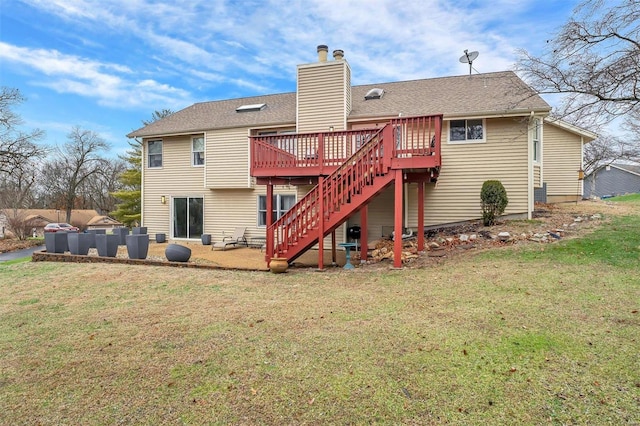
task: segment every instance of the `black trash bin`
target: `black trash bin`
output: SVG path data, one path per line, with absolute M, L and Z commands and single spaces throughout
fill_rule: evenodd
M 359 240 L 361 236 L 361 227 L 359 226 L 352 226 L 347 229 L 347 233 L 348 237 L 355 240 Z

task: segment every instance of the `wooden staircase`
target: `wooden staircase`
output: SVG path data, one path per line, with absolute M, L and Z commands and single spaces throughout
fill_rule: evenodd
M 275 257 L 286 258 L 290 263 L 313 246 L 343 223 L 395 180 L 398 175 L 395 171 L 400 168 L 415 173 L 426 173 L 436 177 L 440 166 L 440 135 L 442 116 L 427 117 L 399 118 L 391 121 L 382 128 L 368 131 L 365 138 L 360 138 L 359 148 L 328 175 L 318 175 L 318 184 L 314 187 L 288 211 L 267 228 L 267 261 Z M 274 167 L 273 163 L 294 162 L 296 155 L 276 147 L 264 140 L 255 140 L 251 151 L 268 153 L 272 163 L 265 163 L 265 167 Z M 319 142 L 324 139 L 319 135 Z M 256 169 L 253 163 L 252 172 Z

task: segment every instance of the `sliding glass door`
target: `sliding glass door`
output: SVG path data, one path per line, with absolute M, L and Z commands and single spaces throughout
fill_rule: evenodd
M 203 232 L 203 198 L 199 197 L 173 197 L 173 238 L 200 238 Z

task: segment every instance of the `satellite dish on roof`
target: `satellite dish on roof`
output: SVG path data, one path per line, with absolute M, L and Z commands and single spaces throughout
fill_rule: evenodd
M 469 53 L 467 49 L 464 50 L 464 55 L 459 58 L 460 63 L 468 63 L 469 65 L 469 73 L 471 76 L 472 68 L 472 64 L 475 59 L 479 56 L 479 52 L 477 51 L 470 52 Z

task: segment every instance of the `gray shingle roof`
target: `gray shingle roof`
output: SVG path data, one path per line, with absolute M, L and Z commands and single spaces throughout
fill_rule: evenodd
M 352 87 L 352 110 L 348 119 L 361 119 L 375 117 L 405 116 L 443 114 L 447 117 L 464 116 L 489 116 L 519 113 L 526 114 L 533 110 L 537 112 L 549 112 L 550 106 L 511 71 L 491 73 L 365 85 Z M 227 100 L 198 103 L 175 113 L 170 116 L 130 133 L 128 137 L 143 137 L 190 133 L 223 128 L 294 124 L 296 116 L 296 93 L 286 93 Z M 267 107 L 261 111 L 238 113 L 234 110 L 241 105 L 266 103 Z M 384 88 L 384 94 L 381 99 L 365 100 L 364 96 L 372 88 Z
M 616 163 L 611 165 L 627 171 L 640 175 L 640 166 L 638 165 L 633 165 Z

